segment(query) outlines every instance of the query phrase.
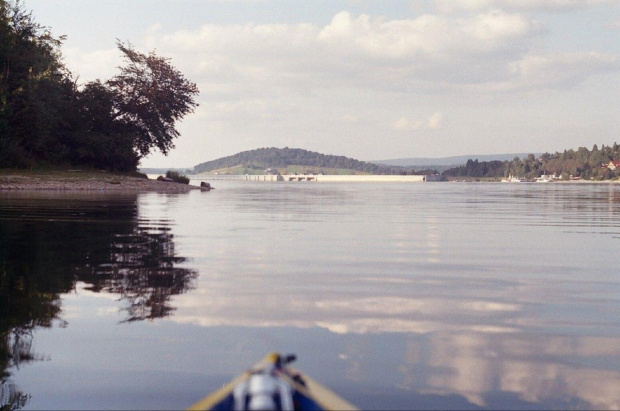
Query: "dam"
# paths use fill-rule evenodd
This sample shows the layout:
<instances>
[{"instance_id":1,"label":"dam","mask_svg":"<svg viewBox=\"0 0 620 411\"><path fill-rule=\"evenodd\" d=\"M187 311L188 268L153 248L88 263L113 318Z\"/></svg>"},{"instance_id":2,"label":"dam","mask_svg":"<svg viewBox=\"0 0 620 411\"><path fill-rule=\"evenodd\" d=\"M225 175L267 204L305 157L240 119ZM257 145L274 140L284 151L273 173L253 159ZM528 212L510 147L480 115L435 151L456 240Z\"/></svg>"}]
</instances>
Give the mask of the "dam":
<instances>
[{"instance_id":1,"label":"dam","mask_svg":"<svg viewBox=\"0 0 620 411\"><path fill-rule=\"evenodd\" d=\"M259 182L420 182L441 181L441 175L334 175L312 174L282 174L272 175L268 174L264 175L225 175L199 174L192 176L193 181L200 179L213 181L222 180L229 180Z\"/></svg>"}]
</instances>

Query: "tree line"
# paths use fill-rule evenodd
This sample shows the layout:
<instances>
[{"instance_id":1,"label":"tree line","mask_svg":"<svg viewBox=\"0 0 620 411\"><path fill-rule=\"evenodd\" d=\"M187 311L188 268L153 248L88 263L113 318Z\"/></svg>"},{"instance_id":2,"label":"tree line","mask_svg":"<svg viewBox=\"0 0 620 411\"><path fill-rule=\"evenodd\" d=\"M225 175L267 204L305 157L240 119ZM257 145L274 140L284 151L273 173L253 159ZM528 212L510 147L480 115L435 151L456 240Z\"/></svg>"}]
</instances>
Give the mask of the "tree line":
<instances>
[{"instance_id":1,"label":"tree line","mask_svg":"<svg viewBox=\"0 0 620 411\"><path fill-rule=\"evenodd\" d=\"M208 172L220 169L242 166L249 168L274 168L292 166L303 166L336 169L344 169L353 170L370 174L412 174L417 173L408 167L384 166L368 162L361 161L343 156L328 155L297 148L275 148L271 147L241 152L234 155L202 163L194 166L194 173Z\"/></svg>"},{"instance_id":2,"label":"tree line","mask_svg":"<svg viewBox=\"0 0 620 411\"><path fill-rule=\"evenodd\" d=\"M602 145L600 150L596 144L589 150L583 146L575 150L571 149L551 154L545 153L536 158L532 153L522 159L516 157L510 161L488 161L468 160L464 166L452 168L442 172L445 177L502 178L510 175L530 179L534 179L543 175L555 175L564 179L568 179L572 176L588 180L605 180L620 177L620 167L615 169L607 167L610 162L620 160L620 146L615 142L612 146Z\"/></svg>"},{"instance_id":3,"label":"tree line","mask_svg":"<svg viewBox=\"0 0 620 411\"><path fill-rule=\"evenodd\" d=\"M118 171L135 170L141 158L156 149L165 154L174 147L174 139L180 136L174 124L197 106L194 97L199 93L196 85L188 80L165 59L152 53L146 54L137 51L130 43L116 42L123 57L124 63L117 75L107 80L96 80L81 84L63 63L60 49L65 36L54 37L50 29L37 23L20 1L0 0L0 167L30 168L40 166L79 166Z\"/></svg>"}]
</instances>

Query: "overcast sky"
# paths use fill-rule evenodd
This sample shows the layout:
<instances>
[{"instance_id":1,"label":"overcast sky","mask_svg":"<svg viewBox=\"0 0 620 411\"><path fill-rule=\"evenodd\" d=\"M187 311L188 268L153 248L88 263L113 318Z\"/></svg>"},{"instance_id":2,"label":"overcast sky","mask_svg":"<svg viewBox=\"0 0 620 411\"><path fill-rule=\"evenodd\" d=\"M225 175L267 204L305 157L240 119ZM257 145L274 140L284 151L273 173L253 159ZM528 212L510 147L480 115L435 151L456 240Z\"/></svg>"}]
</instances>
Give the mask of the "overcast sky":
<instances>
[{"instance_id":1,"label":"overcast sky","mask_svg":"<svg viewBox=\"0 0 620 411\"><path fill-rule=\"evenodd\" d=\"M121 63L115 44L118 37L145 52L153 50L166 58L200 88L199 108L177 126L182 135L167 158L158 153L142 160L142 167L191 167L202 162L260 147L292 147L366 160L523 152L543 152L620 142L620 0L140 0L24 0L38 22L51 28L54 35L68 35L62 50L67 66L82 82L112 77Z\"/></svg>"}]
</instances>

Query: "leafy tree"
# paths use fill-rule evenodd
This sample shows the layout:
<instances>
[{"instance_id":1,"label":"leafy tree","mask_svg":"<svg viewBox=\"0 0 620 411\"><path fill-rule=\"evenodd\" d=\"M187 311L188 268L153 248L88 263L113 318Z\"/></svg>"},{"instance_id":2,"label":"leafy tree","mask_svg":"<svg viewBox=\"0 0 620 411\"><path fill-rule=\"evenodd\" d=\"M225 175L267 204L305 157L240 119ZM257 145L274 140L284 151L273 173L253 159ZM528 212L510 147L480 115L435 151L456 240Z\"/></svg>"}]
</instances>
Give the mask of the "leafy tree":
<instances>
[{"instance_id":1,"label":"leafy tree","mask_svg":"<svg viewBox=\"0 0 620 411\"><path fill-rule=\"evenodd\" d=\"M157 56L152 52L146 55L135 50L131 45L118 42L117 45L124 55L127 65L121 68L121 73L105 83L113 96L113 118L124 125L124 127L134 135L134 148L140 157L148 155L155 148L166 154L174 147L173 140L180 135L175 128L175 123L187 114L192 112L197 105L193 97L199 93L196 84L189 81L176 69L169 63L168 59Z\"/></svg>"}]
</instances>

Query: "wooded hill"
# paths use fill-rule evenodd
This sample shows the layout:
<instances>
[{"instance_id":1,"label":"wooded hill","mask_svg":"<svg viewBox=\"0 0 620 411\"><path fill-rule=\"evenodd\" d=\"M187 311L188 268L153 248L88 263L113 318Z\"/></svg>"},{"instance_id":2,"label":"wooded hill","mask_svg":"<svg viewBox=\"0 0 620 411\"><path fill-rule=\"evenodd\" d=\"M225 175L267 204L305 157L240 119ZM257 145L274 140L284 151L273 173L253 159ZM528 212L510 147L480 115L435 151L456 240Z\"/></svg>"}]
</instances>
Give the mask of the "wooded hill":
<instances>
[{"instance_id":1,"label":"wooded hill","mask_svg":"<svg viewBox=\"0 0 620 411\"><path fill-rule=\"evenodd\" d=\"M615 142L612 146L602 145L600 149L595 144L591 150L581 147L576 150L570 149L563 152L557 152L553 154L545 153L537 157L532 153L521 159L516 157L511 161L487 161L469 160L465 165L444 171L443 175L447 177L501 178L511 175L533 179L545 175L553 174L567 181L571 176L589 180L606 180L620 177L620 168L614 166L608 167L609 163L620 160L620 146Z\"/></svg>"},{"instance_id":2,"label":"wooded hill","mask_svg":"<svg viewBox=\"0 0 620 411\"><path fill-rule=\"evenodd\" d=\"M400 167L381 166L373 163L365 162L342 156L326 155L301 149L284 147L286 148L262 148L254 150L241 152L234 155L199 164L194 167L194 173L205 173L225 169L241 168L254 170L281 169L294 166L299 166L302 173L304 167L311 168L313 172L322 171L328 174L337 169L344 169L367 174L411 174L413 171Z\"/></svg>"}]
</instances>

